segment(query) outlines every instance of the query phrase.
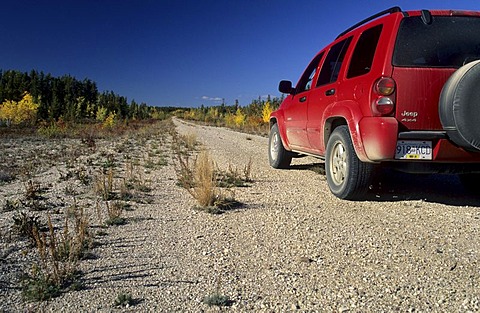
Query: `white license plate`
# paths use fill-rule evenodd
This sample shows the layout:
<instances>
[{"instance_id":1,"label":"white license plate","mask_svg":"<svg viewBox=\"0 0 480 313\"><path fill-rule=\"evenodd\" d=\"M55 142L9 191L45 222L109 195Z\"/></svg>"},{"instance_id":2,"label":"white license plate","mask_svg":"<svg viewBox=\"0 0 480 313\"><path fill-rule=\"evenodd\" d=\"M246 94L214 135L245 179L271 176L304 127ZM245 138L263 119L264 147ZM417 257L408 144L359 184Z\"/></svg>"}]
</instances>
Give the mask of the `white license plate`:
<instances>
[{"instance_id":1,"label":"white license plate","mask_svg":"<svg viewBox=\"0 0 480 313\"><path fill-rule=\"evenodd\" d=\"M395 159L407 159L428 160L432 160L432 141L411 141L401 140L397 142L396 151L395 155Z\"/></svg>"}]
</instances>

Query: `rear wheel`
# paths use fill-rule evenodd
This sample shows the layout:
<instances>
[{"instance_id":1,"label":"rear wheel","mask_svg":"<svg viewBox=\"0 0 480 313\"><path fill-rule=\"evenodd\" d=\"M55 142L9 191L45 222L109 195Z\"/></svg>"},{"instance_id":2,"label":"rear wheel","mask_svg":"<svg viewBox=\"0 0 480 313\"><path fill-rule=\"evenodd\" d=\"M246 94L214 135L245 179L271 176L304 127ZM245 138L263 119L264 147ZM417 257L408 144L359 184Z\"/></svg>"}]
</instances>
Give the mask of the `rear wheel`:
<instances>
[{"instance_id":1,"label":"rear wheel","mask_svg":"<svg viewBox=\"0 0 480 313\"><path fill-rule=\"evenodd\" d=\"M279 132L278 125L274 124L270 129L269 142L269 161L270 165L274 168L280 168L284 169L289 167L292 159L292 153L284 148Z\"/></svg>"},{"instance_id":2,"label":"rear wheel","mask_svg":"<svg viewBox=\"0 0 480 313\"><path fill-rule=\"evenodd\" d=\"M332 193L340 199L355 200L364 196L367 191L373 175L373 164L361 162L356 155L350 135L347 126L339 126L333 132L328 141L326 151L326 158L325 162L327 182Z\"/></svg>"}]
</instances>

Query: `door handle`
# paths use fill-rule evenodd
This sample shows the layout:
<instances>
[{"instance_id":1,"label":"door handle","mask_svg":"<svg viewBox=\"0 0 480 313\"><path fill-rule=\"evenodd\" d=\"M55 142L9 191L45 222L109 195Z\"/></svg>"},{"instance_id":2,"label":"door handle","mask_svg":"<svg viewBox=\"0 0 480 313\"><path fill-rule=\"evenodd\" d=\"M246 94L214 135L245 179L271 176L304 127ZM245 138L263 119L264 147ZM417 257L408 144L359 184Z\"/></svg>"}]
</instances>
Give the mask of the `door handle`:
<instances>
[{"instance_id":1,"label":"door handle","mask_svg":"<svg viewBox=\"0 0 480 313\"><path fill-rule=\"evenodd\" d=\"M305 102L307 98L306 97L306 96L302 97L298 100L301 102Z\"/></svg>"},{"instance_id":2,"label":"door handle","mask_svg":"<svg viewBox=\"0 0 480 313\"><path fill-rule=\"evenodd\" d=\"M326 91L325 94L327 96L331 96L335 94L335 89L330 89Z\"/></svg>"}]
</instances>

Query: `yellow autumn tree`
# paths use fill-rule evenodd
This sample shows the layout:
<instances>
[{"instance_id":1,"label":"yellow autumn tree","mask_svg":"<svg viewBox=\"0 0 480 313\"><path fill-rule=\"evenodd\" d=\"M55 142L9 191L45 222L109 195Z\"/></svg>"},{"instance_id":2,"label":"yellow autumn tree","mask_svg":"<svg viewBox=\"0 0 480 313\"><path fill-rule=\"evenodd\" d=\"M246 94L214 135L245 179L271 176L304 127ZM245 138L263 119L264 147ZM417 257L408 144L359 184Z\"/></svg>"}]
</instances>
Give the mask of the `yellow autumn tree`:
<instances>
[{"instance_id":1,"label":"yellow autumn tree","mask_svg":"<svg viewBox=\"0 0 480 313\"><path fill-rule=\"evenodd\" d=\"M115 126L116 122L116 113L114 112L110 112L110 113L105 119L103 123L103 127L107 128L111 128Z\"/></svg>"},{"instance_id":2,"label":"yellow autumn tree","mask_svg":"<svg viewBox=\"0 0 480 313\"><path fill-rule=\"evenodd\" d=\"M36 121L36 118L39 105L33 101L33 97L29 93L25 93L21 101L15 101L7 100L0 104L0 120L5 121L7 125L32 124Z\"/></svg>"},{"instance_id":3,"label":"yellow autumn tree","mask_svg":"<svg viewBox=\"0 0 480 313\"><path fill-rule=\"evenodd\" d=\"M234 121L236 126L239 127L243 125L244 125L246 117L243 113L240 108L238 108L234 117Z\"/></svg>"},{"instance_id":4,"label":"yellow autumn tree","mask_svg":"<svg viewBox=\"0 0 480 313\"><path fill-rule=\"evenodd\" d=\"M264 106L262 110L262 119L264 123L268 123L270 119L270 116L273 110L269 101L267 101Z\"/></svg>"}]
</instances>

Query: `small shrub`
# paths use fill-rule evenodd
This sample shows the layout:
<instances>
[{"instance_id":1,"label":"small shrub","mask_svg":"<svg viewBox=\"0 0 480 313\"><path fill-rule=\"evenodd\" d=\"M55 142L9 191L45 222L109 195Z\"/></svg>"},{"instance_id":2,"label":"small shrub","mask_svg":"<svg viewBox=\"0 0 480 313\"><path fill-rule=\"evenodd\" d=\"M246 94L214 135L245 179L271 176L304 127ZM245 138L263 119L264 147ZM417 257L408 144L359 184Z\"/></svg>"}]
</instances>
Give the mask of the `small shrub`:
<instances>
[{"instance_id":1,"label":"small shrub","mask_svg":"<svg viewBox=\"0 0 480 313\"><path fill-rule=\"evenodd\" d=\"M39 216L35 215L30 215L25 212L21 212L14 215L13 218L13 223L12 230L21 236L29 239L33 244L35 241L34 230L42 227Z\"/></svg>"},{"instance_id":2,"label":"small shrub","mask_svg":"<svg viewBox=\"0 0 480 313\"><path fill-rule=\"evenodd\" d=\"M35 264L32 270L33 274L25 276L22 281L22 289L23 295L26 300L38 301L42 301L49 300L60 295L61 291L60 286L50 279L50 277L39 270Z\"/></svg>"},{"instance_id":3,"label":"small shrub","mask_svg":"<svg viewBox=\"0 0 480 313\"><path fill-rule=\"evenodd\" d=\"M176 153L176 158L177 162L175 164L175 169L177 177L177 184L182 187L188 190L194 187L194 164L192 164L192 160L189 156L185 156L180 153Z\"/></svg>"},{"instance_id":4,"label":"small shrub","mask_svg":"<svg viewBox=\"0 0 480 313\"><path fill-rule=\"evenodd\" d=\"M218 307L225 306L231 306L234 302L227 296L216 293L212 294L203 298L203 303L207 304L209 306L220 306Z\"/></svg>"},{"instance_id":5,"label":"small shrub","mask_svg":"<svg viewBox=\"0 0 480 313\"><path fill-rule=\"evenodd\" d=\"M115 195L113 191L113 179L114 173L113 175L113 170L110 168L106 174L102 174L98 176L95 185L95 190L97 194L103 198L103 200L107 201L112 199L116 196Z\"/></svg>"},{"instance_id":6,"label":"small shrub","mask_svg":"<svg viewBox=\"0 0 480 313\"><path fill-rule=\"evenodd\" d=\"M62 138L66 136L67 132L63 123L55 122L51 122L50 124L44 123L41 124L37 130L37 133L42 136L48 138Z\"/></svg>"},{"instance_id":7,"label":"small shrub","mask_svg":"<svg viewBox=\"0 0 480 313\"><path fill-rule=\"evenodd\" d=\"M124 208L123 204L118 201L117 201L110 203L106 202L107 212L108 218L106 222L106 224L110 226L115 225L122 225L126 224L126 219L122 217L121 216L123 212Z\"/></svg>"},{"instance_id":8,"label":"small shrub","mask_svg":"<svg viewBox=\"0 0 480 313\"><path fill-rule=\"evenodd\" d=\"M7 199L2 209L4 213L5 212L9 212L11 211L18 210L19 209L19 205L18 201L15 201Z\"/></svg>"},{"instance_id":9,"label":"small shrub","mask_svg":"<svg viewBox=\"0 0 480 313\"><path fill-rule=\"evenodd\" d=\"M77 262L83 252L89 237L87 230L88 226L87 220L83 215L83 210L75 217L75 225L73 234L69 232L68 219L66 218L63 235L59 238L54 229L50 216L48 216L48 233L40 232L37 227L33 227L33 237L35 238L36 248L39 258L38 264L33 264L31 273L26 275L22 282L24 297L30 300L42 301L50 299L59 295L61 291L72 286L72 288L79 288L78 278L80 273L76 270Z\"/></svg>"},{"instance_id":10,"label":"small shrub","mask_svg":"<svg viewBox=\"0 0 480 313\"><path fill-rule=\"evenodd\" d=\"M41 198L40 195L40 194L42 190L40 186L40 183L30 180L28 182L24 184L25 186L25 199L28 200L37 200Z\"/></svg>"},{"instance_id":11,"label":"small shrub","mask_svg":"<svg viewBox=\"0 0 480 313\"><path fill-rule=\"evenodd\" d=\"M122 292L118 294L117 297L114 302L114 306L117 307L127 307L131 306L135 304L135 302L133 298L130 293L126 293Z\"/></svg>"},{"instance_id":12,"label":"small shrub","mask_svg":"<svg viewBox=\"0 0 480 313\"><path fill-rule=\"evenodd\" d=\"M195 163L194 176L194 186L192 192L192 194L198 202L200 206L204 207L213 206L216 200L219 196L217 193L214 172L214 168L213 163L207 151L202 151L198 157Z\"/></svg>"}]
</instances>

